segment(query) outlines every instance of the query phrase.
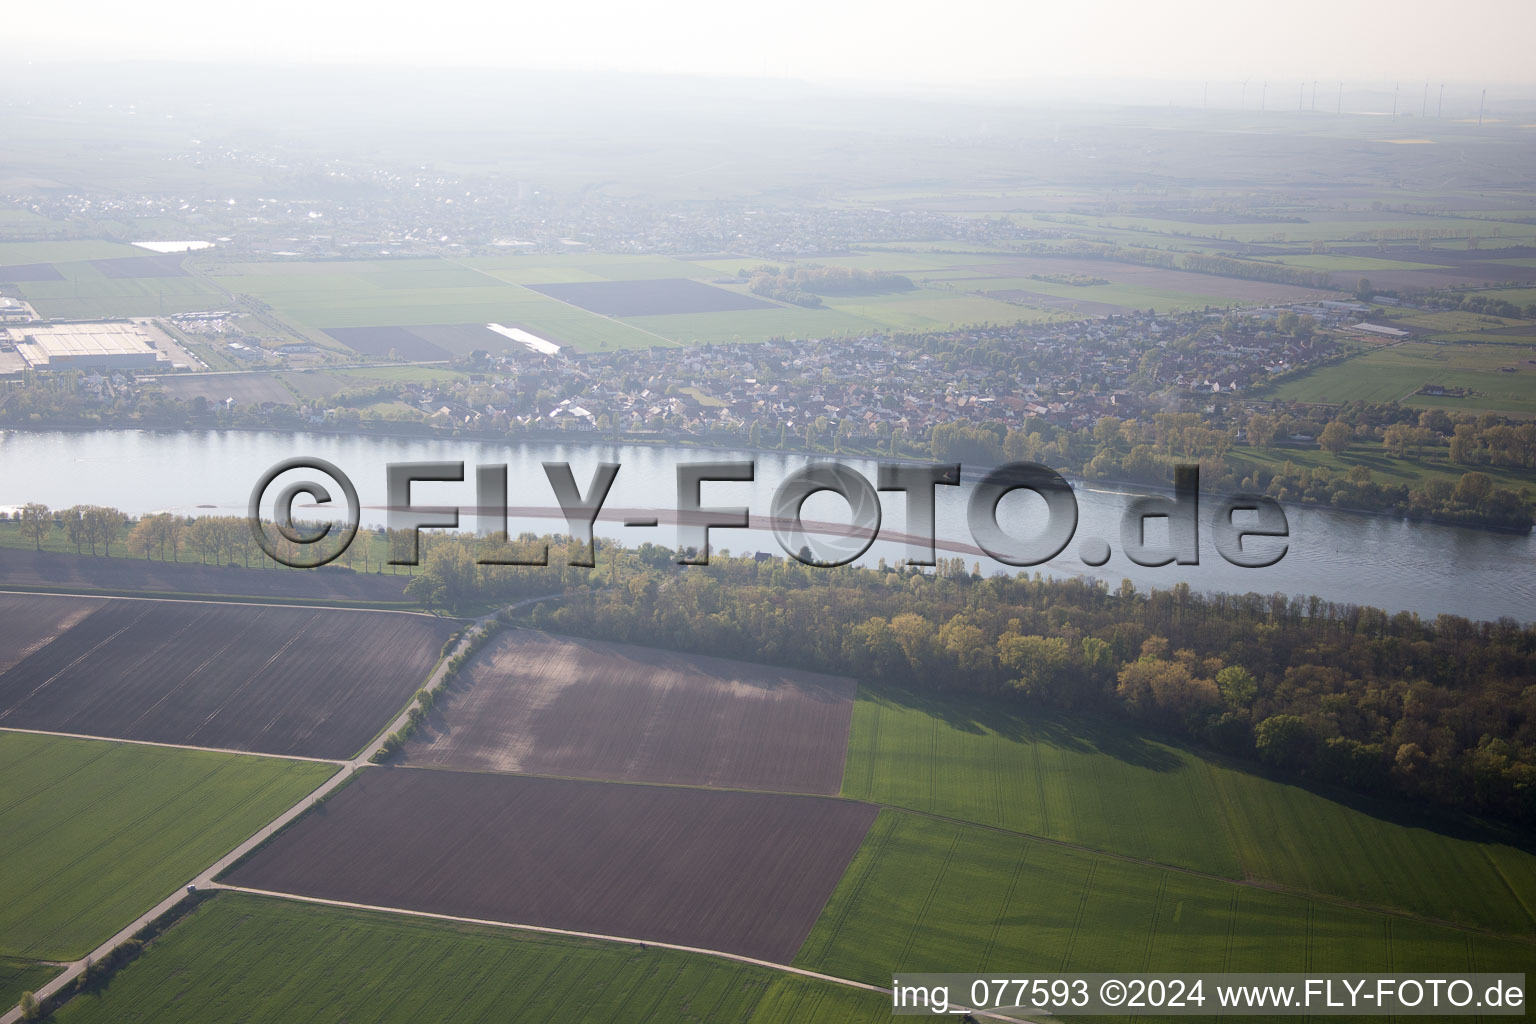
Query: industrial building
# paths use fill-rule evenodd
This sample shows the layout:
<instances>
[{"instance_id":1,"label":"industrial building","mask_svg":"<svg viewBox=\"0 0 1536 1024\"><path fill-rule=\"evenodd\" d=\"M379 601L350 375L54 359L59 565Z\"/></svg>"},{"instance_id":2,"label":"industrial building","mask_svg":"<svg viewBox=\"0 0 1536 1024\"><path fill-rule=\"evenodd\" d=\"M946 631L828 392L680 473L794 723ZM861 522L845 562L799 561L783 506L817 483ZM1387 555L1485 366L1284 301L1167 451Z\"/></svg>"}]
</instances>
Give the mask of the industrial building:
<instances>
[{"instance_id":1,"label":"industrial building","mask_svg":"<svg viewBox=\"0 0 1536 1024\"><path fill-rule=\"evenodd\" d=\"M30 368L37 370L154 368L170 362L168 356L159 351L147 330L138 324L128 321L94 321L90 322L44 323L6 328L1 332Z\"/></svg>"}]
</instances>

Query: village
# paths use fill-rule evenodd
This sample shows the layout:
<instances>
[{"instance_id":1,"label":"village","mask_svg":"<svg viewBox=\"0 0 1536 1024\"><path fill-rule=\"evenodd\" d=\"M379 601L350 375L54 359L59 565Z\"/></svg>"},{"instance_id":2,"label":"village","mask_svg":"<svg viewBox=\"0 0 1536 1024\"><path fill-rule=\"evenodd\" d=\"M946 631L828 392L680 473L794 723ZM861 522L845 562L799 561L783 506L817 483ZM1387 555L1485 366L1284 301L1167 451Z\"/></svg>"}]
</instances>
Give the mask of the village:
<instances>
[{"instance_id":1,"label":"village","mask_svg":"<svg viewBox=\"0 0 1536 1024\"><path fill-rule=\"evenodd\" d=\"M427 424L473 432L585 431L632 438L736 435L756 446L826 442L887 443L893 435L918 440L945 423L999 423L1014 429L1035 418L1058 428L1085 429L1106 415L1130 420L1159 411L1217 411L1265 382L1341 355L1340 338L1359 318L1359 304L1336 302L1228 313L1138 314L1056 324L979 327L939 333L634 350L606 354L492 357L478 352L463 364L469 377L446 384L406 386L395 397L413 407ZM307 413L315 423L366 418L366 412L344 403Z\"/></svg>"}]
</instances>

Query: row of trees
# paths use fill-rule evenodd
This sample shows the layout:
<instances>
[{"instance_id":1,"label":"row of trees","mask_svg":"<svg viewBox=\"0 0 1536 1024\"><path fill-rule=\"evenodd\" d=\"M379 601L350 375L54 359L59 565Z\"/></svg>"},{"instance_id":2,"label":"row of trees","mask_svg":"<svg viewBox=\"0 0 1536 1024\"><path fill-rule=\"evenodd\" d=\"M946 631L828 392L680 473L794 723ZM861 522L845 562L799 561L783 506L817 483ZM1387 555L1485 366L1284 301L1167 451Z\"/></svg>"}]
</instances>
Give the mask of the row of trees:
<instances>
[{"instance_id":1,"label":"row of trees","mask_svg":"<svg viewBox=\"0 0 1536 1024\"><path fill-rule=\"evenodd\" d=\"M1520 306L1505 299L1476 292L1411 288L1375 290L1368 279L1362 278L1356 288L1357 297L1364 296L1364 301L1369 301L1378 293L1402 298L1418 306L1440 310L1461 310L1487 316L1507 318L1536 320L1536 302ZM1503 283L1512 289L1522 287L1526 282L1509 281Z\"/></svg>"},{"instance_id":2,"label":"row of trees","mask_svg":"<svg viewBox=\"0 0 1536 1024\"><path fill-rule=\"evenodd\" d=\"M181 562L184 558L205 564L249 566L275 564L256 543L247 518L222 516L187 517L167 512L145 515L134 521L117 508L79 505L56 511L41 503L28 503L17 514L23 534L40 551L51 538L62 535L78 554L111 556L113 543L123 545L134 555L150 560ZM339 538L337 530L321 544L314 546L294 544L268 524L264 527L270 544L287 563L316 558L333 549ZM366 533L340 555L339 564L349 568L360 566L366 571L379 567L379 559L371 557L370 535ZM404 542L382 531L392 550ZM320 525L299 523L306 534Z\"/></svg>"},{"instance_id":3,"label":"row of trees","mask_svg":"<svg viewBox=\"0 0 1536 1024\"><path fill-rule=\"evenodd\" d=\"M1530 528L1536 513L1529 495L1500 485L1488 474L1472 469L1454 482L1435 477L1416 486L1380 482L1364 464L1341 470L1300 467L1289 461L1277 468L1263 464L1239 477L1228 460L1238 432L1195 413L1159 412L1146 421L1102 417L1091 430L1064 430L1033 418L1017 429L998 422L974 423L955 421L933 427L927 452L937 461L983 464L1027 460L1092 479L1168 483L1176 463L1199 463L1204 485L1263 492L1278 500L1393 513L1510 529ZM1281 411L1253 414L1246 420L1246 439L1253 448L1268 448L1294 434L1317 438L1324 449L1339 455L1363 439L1378 439L1389 452L1420 455L1426 447L1451 445L1453 460L1470 467L1480 464L1508 465L1536 455L1536 424L1513 425L1493 416L1453 423L1442 413L1411 414L1405 422L1373 423L1365 415L1322 422Z\"/></svg>"},{"instance_id":4,"label":"row of trees","mask_svg":"<svg viewBox=\"0 0 1536 1024\"><path fill-rule=\"evenodd\" d=\"M96 555L98 543L106 555L110 556L112 543L120 538L129 524L124 513L116 508L91 505L76 505L56 512L39 503L28 503L18 513L24 534L33 541L37 550L41 550L43 543L55 532L63 533L79 554L89 545L91 554Z\"/></svg>"}]
</instances>

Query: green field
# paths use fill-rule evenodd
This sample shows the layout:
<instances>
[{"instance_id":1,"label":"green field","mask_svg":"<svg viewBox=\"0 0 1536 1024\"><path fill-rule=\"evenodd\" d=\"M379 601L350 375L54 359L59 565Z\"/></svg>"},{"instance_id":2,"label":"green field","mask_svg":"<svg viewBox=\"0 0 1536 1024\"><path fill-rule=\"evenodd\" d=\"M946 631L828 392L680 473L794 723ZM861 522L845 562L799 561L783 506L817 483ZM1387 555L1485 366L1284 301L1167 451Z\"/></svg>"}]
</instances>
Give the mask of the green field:
<instances>
[{"instance_id":1,"label":"green field","mask_svg":"<svg viewBox=\"0 0 1536 1024\"><path fill-rule=\"evenodd\" d=\"M129 245L97 239L82 240L15 242L0 243L0 266L7 266L40 263L66 263L80 261L150 255L146 250Z\"/></svg>"},{"instance_id":2,"label":"green field","mask_svg":"<svg viewBox=\"0 0 1536 1024\"><path fill-rule=\"evenodd\" d=\"M1447 447L1429 447L1419 456L1410 455L1400 458L1390 456L1381 444L1374 442L1356 442L1338 456L1319 447L1310 448L1276 447L1268 448L1236 447L1226 455L1227 461L1240 481L1258 466L1265 466L1274 471L1281 471L1287 462L1304 469L1323 469L1337 473L1346 473L1355 466L1365 466L1378 483L1418 488L1432 480L1442 480L1453 485L1472 468L1491 476L1497 486L1520 490L1530 487L1532 482L1528 471L1515 467L1480 465L1473 467L1449 462Z\"/></svg>"},{"instance_id":3,"label":"green field","mask_svg":"<svg viewBox=\"0 0 1536 1024\"><path fill-rule=\"evenodd\" d=\"M1423 342L1406 342L1372 350L1336 364L1322 367L1282 381L1267 397L1313 403L1340 403L1348 401L1397 402L1416 408L1434 408L1475 413L1490 412L1520 416L1536 415L1536 365L1527 361L1536 357L1536 338L1531 346L1479 344L1442 345ZM1415 393L1425 384L1465 387L1476 393L1464 398L1427 396ZM1505 366L1515 367L1515 373L1499 372Z\"/></svg>"},{"instance_id":4,"label":"green field","mask_svg":"<svg viewBox=\"0 0 1536 1024\"><path fill-rule=\"evenodd\" d=\"M1536 943L1442 926L1094 854L1002 832L895 811L883 811L795 961L798 966L857 980L887 980L893 971L1028 972L1303 971L1527 970L1536 956Z\"/></svg>"},{"instance_id":5,"label":"green field","mask_svg":"<svg viewBox=\"0 0 1536 1024\"><path fill-rule=\"evenodd\" d=\"M414 1024L421 1021L490 1022L530 1021L591 1022L739 1022L743 1024L797 1024L802 1021L877 1022L890 1016L883 996L751 966L691 954L297 903L236 893L221 893L199 906L118 975L104 992L74 999L55 1017L61 1024L98 1022L290 1024L303 1020Z\"/></svg>"},{"instance_id":6,"label":"green field","mask_svg":"<svg viewBox=\"0 0 1536 1024\"><path fill-rule=\"evenodd\" d=\"M1129 310L1154 309L1165 312L1201 310L1211 307L1221 308L1233 304L1232 298L1217 295L1141 286L1113 281L1109 284L1080 286L1025 277L957 281L954 285L981 291L1022 290L1073 302L1103 303ZM1194 275L1185 275L1191 285L1198 286L1200 282ZM1115 265L1105 263L1107 269Z\"/></svg>"},{"instance_id":7,"label":"green field","mask_svg":"<svg viewBox=\"0 0 1536 1024\"><path fill-rule=\"evenodd\" d=\"M744 284L734 282L736 269L760 266L761 260L698 262L665 257L583 254L480 257L458 262L439 260L244 263L212 268L211 278L234 293L253 296L281 316L311 328L489 322L516 324L560 342L585 350L676 344L724 343L781 337L811 338L884 329L929 330L974 323L1039 319L1038 313L979 295L932 289L878 295L828 298L825 307L814 309L779 303L772 308L724 312L682 313L617 318L592 313L524 287L555 282L618 281L689 278L744 293Z\"/></svg>"},{"instance_id":8,"label":"green field","mask_svg":"<svg viewBox=\"0 0 1536 1024\"><path fill-rule=\"evenodd\" d=\"M521 325L567 345L594 350L664 344L668 342L613 319L596 315L481 271L442 259L308 262L288 261L215 267L209 277L233 293L251 296L272 308L276 315L303 327L417 326L443 324L496 322Z\"/></svg>"},{"instance_id":9,"label":"green field","mask_svg":"<svg viewBox=\"0 0 1536 1024\"><path fill-rule=\"evenodd\" d=\"M141 317L229 307L229 296L194 276L127 278L109 278L89 262L57 262L53 265L63 276L63 280L22 282L14 286L35 308L41 316L51 318ZM148 254L136 249L132 253L141 256Z\"/></svg>"},{"instance_id":10,"label":"green field","mask_svg":"<svg viewBox=\"0 0 1536 1024\"><path fill-rule=\"evenodd\" d=\"M1432 254L1426 253L1425 262L1414 262L1373 257L1360 254L1313 254L1276 257L1274 261L1289 265L1327 271L1358 271L1362 272L1396 270L1448 269L1434 263Z\"/></svg>"},{"instance_id":11,"label":"green field","mask_svg":"<svg viewBox=\"0 0 1536 1024\"><path fill-rule=\"evenodd\" d=\"M1232 305L1248 286L1179 271L1147 276L1146 269L1104 263L1106 276L1133 275L1106 285L1080 288L1028 278L1028 273L1054 270L1049 257L1008 252L919 253L874 251L810 262L893 271L913 277L917 290L860 296L830 296L819 309L779 303L768 309L615 317L596 314L526 287L555 282L618 281L689 278L742 294L747 290L737 273L763 264L754 258L695 261L660 256L507 254L462 259L430 258L222 263L216 252L190 257L191 277L110 279L83 260L124 250L113 243L17 243L15 263L57 258L64 281L19 283L16 287L48 317L148 316L235 304L268 308L274 317L311 336L328 328L501 322L519 326L580 350L822 337L887 330L943 330L970 324L1033 321L1070 317L1076 303L1102 304L1122 309L1184 310ZM983 294L1007 289L1035 292L1038 301L1006 302Z\"/></svg>"},{"instance_id":12,"label":"green field","mask_svg":"<svg viewBox=\"0 0 1536 1024\"><path fill-rule=\"evenodd\" d=\"M1496 289L1478 293L1497 299L1501 299L1523 307L1529 304L1536 303L1536 288L1512 288L1510 289ZM1536 265L1536 261L1524 261L1529 264Z\"/></svg>"},{"instance_id":13,"label":"green field","mask_svg":"<svg viewBox=\"0 0 1536 1024\"><path fill-rule=\"evenodd\" d=\"M57 226L46 218L31 211L9 207L0 207L0 237L24 237L36 233L46 233Z\"/></svg>"},{"instance_id":14,"label":"green field","mask_svg":"<svg viewBox=\"0 0 1536 1024\"><path fill-rule=\"evenodd\" d=\"M1043 251L910 252L879 248L810 262L906 274L918 284L917 290L860 296L830 296L819 309L779 303L767 309L619 317L596 314L529 288L547 283L688 278L743 294L747 289L737 273L763 265L763 258L691 260L651 255L510 253L459 259L435 258L221 262L217 251L189 257L187 277L108 279L85 259L142 252L113 242L11 243L11 262L56 262L64 281L21 282L16 286L44 315L62 317L159 315L227 305L266 307L276 319L311 337L328 328L501 322L522 327L579 350L596 351L648 346L825 337L885 330L943 330L970 324L1036 321L1072 317L1079 310L1196 310L1313 293L1299 288L1282 289L1205 275L1096 260L1091 268L1110 283L1083 287L1033 278L1062 270L1061 255ZM1332 254L1280 257L1297 265L1367 270L1414 263ZM1102 240L1146 244L1136 231L1118 227L1088 232ZM1007 302L986 294L1007 291L1032 292Z\"/></svg>"},{"instance_id":15,"label":"green field","mask_svg":"<svg viewBox=\"0 0 1536 1024\"><path fill-rule=\"evenodd\" d=\"M88 952L324 781L334 770L330 765L102 741L0 731L0 836L0 954L47 960L74 959Z\"/></svg>"},{"instance_id":16,"label":"green field","mask_svg":"<svg viewBox=\"0 0 1536 1024\"><path fill-rule=\"evenodd\" d=\"M773 308L726 312L670 314L628 318L621 322L681 344L719 344L760 341L776 337L803 339L870 332L879 326L866 319L828 307L814 309L792 306L777 306Z\"/></svg>"},{"instance_id":17,"label":"green field","mask_svg":"<svg viewBox=\"0 0 1536 1024\"><path fill-rule=\"evenodd\" d=\"M59 971L57 967L4 957L0 957L0 1007L8 1008L16 1004L24 992L37 990Z\"/></svg>"},{"instance_id":18,"label":"green field","mask_svg":"<svg viewBox=\"0 0 1536 1024\"><path fill-rule=\"evenodd\" d=\"M1056 317L1067 317L1078 303L1098 312L1103 305L1127 311L1151 308L1161 311L1181 311L1261 304L1260 296L1276 297L1276 287L1295 298L1318 294L1316 289L1287 286L1262 285L1188 271L1154 268L1109 260L1090 260L1051 250L1018 252L920 253L874 250L851 256L817 260L826 264L903 274L934 292L991 302L986 293L1017 291L1033 293L1040 298L1019 297L1023 305L1004 303L1015 311L1012 316L981 315L979 319L994 322L1040 319L1042 310ZM1039 278L1066 272L1101 278L1109 283L1093 285L1077 285ZM840 308L849 308L845 300L827 300ZM710 264L733 273L732 264ZM880 297L899 302L904 293ZM1145 245L1145 238L1132 240Z\"/></svg>"},{"instance_id":19,"label":"green field","mask_svg":"<svg viewBox=\"0 0 1536 1024\"><path fill-rule=\"evenodd\" d=\"M1036 320L1041 318L1040 314L1015 304L973 293L982 290L969 288L964 291L932 288L873 296L827 298L827 306L865 318L890 329L921 331L944 329L979 323L1009 323L1021 320Z\"/></svg>"},{"instance_id":20,"label":"green field","mask_svg":"<svg viewBox=\"0 0 1536 1024\"><path fill-rule=\"evenodd\" d=\"M1526 328L1530 333L1532 342L1536 344L1536 326L1524 320L1499 317L1463 310L1427 311L1403 309L1399 308L1393 315L1393 325L1398 326L1423 328L1441 334L1473 334L1483 331L1498 331L1510 328Z\"/></svg>"},{"instance_id":21,"label":"green field","mask_svg":"<svg viewBox=\"0 0 1536 1024\"><path fill-rule=\"evenodd\" d=\"M935 698L861 686L853 717L843 795L1237 879L1258 881L1495 929L1503 933L1536 935L1536 857L1508 846L1479 843L1372 817L1307 790L1240 771L1115 724L1078 720L983 699Z\"/></svg>"}]
</instances>

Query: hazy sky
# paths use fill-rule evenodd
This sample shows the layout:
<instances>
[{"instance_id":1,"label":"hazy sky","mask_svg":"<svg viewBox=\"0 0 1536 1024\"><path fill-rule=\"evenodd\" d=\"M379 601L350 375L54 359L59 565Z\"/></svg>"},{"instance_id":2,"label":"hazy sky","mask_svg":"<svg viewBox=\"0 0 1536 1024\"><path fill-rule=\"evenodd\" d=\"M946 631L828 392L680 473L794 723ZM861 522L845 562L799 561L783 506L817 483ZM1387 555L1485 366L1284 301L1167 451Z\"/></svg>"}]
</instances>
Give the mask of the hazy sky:
<instances>
[{"instance_id":1,"label":"hazy sky","mask_svg":"<svg viewBox=\"0 0 1536 1024\"><path fill-rule=\"evenodd\" d=\"M964 87L1045 77L1146 79L1283 80L1529 82L1536 78L1530 43L1536 36L1536 0L1393 0L1297 0L1259 5L1236 0L1085 0L1047 4L1024 0L773 0L767 4L726 0L586 0L480 3L457 0L268 0L254 5L205 0L85 1L11 5L4 28L9 56L70 57L97 55L533 67L743 75Z\"/></svg>"}]
</instances>

